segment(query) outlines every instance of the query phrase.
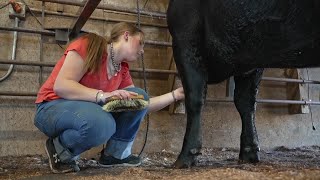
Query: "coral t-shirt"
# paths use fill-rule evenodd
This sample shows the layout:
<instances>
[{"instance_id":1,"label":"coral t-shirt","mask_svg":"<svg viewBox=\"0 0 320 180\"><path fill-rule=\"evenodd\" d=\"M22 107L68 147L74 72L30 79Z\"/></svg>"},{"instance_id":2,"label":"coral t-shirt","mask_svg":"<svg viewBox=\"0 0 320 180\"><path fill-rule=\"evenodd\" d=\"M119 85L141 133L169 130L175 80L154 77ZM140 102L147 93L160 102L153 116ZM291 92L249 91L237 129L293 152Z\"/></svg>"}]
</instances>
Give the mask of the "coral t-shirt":
<instances>
[{"instance_id":1,"label":"coral t-shirt","mask_svg":"<svg viewBox=\"0 0 320 180\"><path fill-rule=\"evenodd\" d=\"M88 72L84 74L84 76L80 79L79 83L87 87L102 90L105 92L110 92L115 90L120 89L133 85L133 82L129 71L129 67L127 63L123 62L121 64L121 71L116 75L118 76L113 76L110 80L108 79L106 62L107 64L107 53L105 52L102 58L102 63L99 72L92 73ZM62 57L58 61L53 70L51 74L46 81L42 86L39 91L35 103L40 103L44 101L50 101L61 98L53 91L53 87L58 74L65 60L66 56L69 51L76 51L82 58L85 62L87 51L87 46L88 42L87 40L87 36L82 36L76 40L71 43L67 48Z\"/></svg>"}]
</instances>

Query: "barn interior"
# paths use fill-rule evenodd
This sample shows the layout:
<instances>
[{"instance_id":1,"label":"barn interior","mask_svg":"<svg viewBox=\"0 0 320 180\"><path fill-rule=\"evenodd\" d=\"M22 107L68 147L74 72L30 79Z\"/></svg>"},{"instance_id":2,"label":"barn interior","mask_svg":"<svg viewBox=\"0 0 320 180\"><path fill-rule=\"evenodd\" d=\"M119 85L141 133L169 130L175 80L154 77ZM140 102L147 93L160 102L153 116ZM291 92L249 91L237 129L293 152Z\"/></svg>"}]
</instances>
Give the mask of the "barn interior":
<instances>
[{"instance_id":1,"label":"barn interior","mask_svg":"<svg viewBox=\"0 0 320 180\"><path fill-rule=\"evenodd\" d=\"M142 151L145 164L141 168L125 169L113 169L101 170L90 164L101 150L102 145L86 152L81 156L86 167L80 174L54 176L50 173L44 148L44 143L47 137L34 126L34 117L36 110L35 100L38 90L48 77L57 61L61 56L71 38L71 34L77 34L81 32L92 32L104 36L108 36L113 25L118 22L127 22L137 24L145 33L144 59L129 64L135 86L146 89L150 96L156 96L167 93L182 85L175 66L171 44L171 39L166 20L166 10L170 0L19 0L15 1L4 0L0 2L0 127L0 177L5 179L27 177L52 178L89 178L93 175L100 179L123 179L129 176L134 179L173 178L209 178L218 173L225 174L218 177L253 179L261 177L274 178L282 175L287 178L320 178L320 110L320 79L319 68L293 69L265 69L257 100L256 124L263 161L271 164L262 164L262 171L257 170L257 166L245 165L236 165L240 145L241 123L240 117L233 103L233 94L234 84L232 78L218 84L208 85L208 91L205 105L202 111L202 132L204 155L212 149L221 153L228 153L221 160L202 157L199 161L200 165L190 171L184 170L178 171L169 167L180 152L182 146L186 124L186 115L183 101L172 104L158 112L152 113L147 116L141 125L133 147L133 153L138 154ZM286 152L301 150L310 153L297 166L291 167L291 160L286 161L286 168L272 164L277 158L270 158L274 149L283 150L276 155L284 157ZM148 161L153 158L162 161L153 169L148 166ZM315 163L305 166L306 170L297 168L306 161ZM277 170L266 173L270 167L282 167ZM226 169L222 168L230 155L232 163L226 163ZM291 154L293 160L299 156Z\"/></svg>"}]
</instances>

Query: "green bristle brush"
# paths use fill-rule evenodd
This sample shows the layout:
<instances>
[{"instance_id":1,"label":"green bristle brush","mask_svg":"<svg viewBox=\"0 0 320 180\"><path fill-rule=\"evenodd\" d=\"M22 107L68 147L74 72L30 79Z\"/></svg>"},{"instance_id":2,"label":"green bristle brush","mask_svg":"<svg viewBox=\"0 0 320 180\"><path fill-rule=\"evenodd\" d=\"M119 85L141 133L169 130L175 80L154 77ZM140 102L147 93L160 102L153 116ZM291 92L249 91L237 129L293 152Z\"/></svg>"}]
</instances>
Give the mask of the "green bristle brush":
<instances>
[{"instance_id":1,"label":"green bristle brush","mask_svg":"<svg viewBox=\"0 0 320 180\"><path fill-rule=\"evenodd\" d=\"M107 111L108 112L113 112L132 111L145 109L148 106L149 102L149 101L144 100L144 96L142 95L138 95L134 96L131 96L131 100L125 100L115 96L108 98L106 104L102 106L103 110Z\"/></svg>"}]
</instances>

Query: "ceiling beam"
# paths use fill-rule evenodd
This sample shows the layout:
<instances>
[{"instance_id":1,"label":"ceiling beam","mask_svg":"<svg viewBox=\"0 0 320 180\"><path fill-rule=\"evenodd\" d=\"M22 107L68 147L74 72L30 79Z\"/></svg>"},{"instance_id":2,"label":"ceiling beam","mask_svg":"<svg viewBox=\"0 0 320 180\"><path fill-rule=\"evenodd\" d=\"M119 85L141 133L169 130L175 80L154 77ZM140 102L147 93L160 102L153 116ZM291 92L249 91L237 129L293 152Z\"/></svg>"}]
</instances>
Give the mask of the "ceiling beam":
<instances>
[{"instance_id":1,"label":"ceiling beam","mask_svg":"<svg viewBox=\"0 0 320 180\"><path fill-rule=\"evenodd\" d=\"M69 36L70 40L76 37L77 37L81 30L84 25L89 18L100 2L102 0L88 0L83 8L81 13L71 28L71 30Z\"/></svg>"}]
</instances>

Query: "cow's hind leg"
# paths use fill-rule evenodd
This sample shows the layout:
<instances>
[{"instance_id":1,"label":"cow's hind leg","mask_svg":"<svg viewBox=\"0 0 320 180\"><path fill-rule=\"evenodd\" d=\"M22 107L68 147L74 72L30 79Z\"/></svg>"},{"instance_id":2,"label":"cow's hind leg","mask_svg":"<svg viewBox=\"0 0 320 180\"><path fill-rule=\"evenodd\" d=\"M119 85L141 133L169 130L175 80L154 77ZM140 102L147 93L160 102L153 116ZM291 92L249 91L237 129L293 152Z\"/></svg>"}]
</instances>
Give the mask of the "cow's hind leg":
<instances>
[{"instance_id":1,"label":"cow's hind leg","mask_svg":"<svg viewBox=\"0 0 320 180\"><path fill-rule=\"evenodd\" d=\"M185 93L185 103L187 115L187 122L185 135L182 149L180 154L174 165L175 168L184 168L192 166L195 162L195 157L199 154L202 145L201 126L200 119L201 115L201 111L204 101L206 94L207 80L207 72L202 58L199 54L199 46L195 45L188 40L181 40L173 39L174 56L184 89Z\"/></svg>"},{"instance_id":2,"label":"cow's hind leg","mask_svg":"<svg viewBox=\"0 0 320 180\"><path fill-rule=\"evenodd\" d=\"M240 141L240 147L239 162L249 162L254 163L260 161L258 152L259 150L259 146L258 137L255 125L256 98L258 91L259 86L263 71L263 69L257 69L249 73L239 76L235 76L235 95L234 99L235 105L237 109L240 114L242 122L242 129Z\"/></svg>"}]
</instances>

